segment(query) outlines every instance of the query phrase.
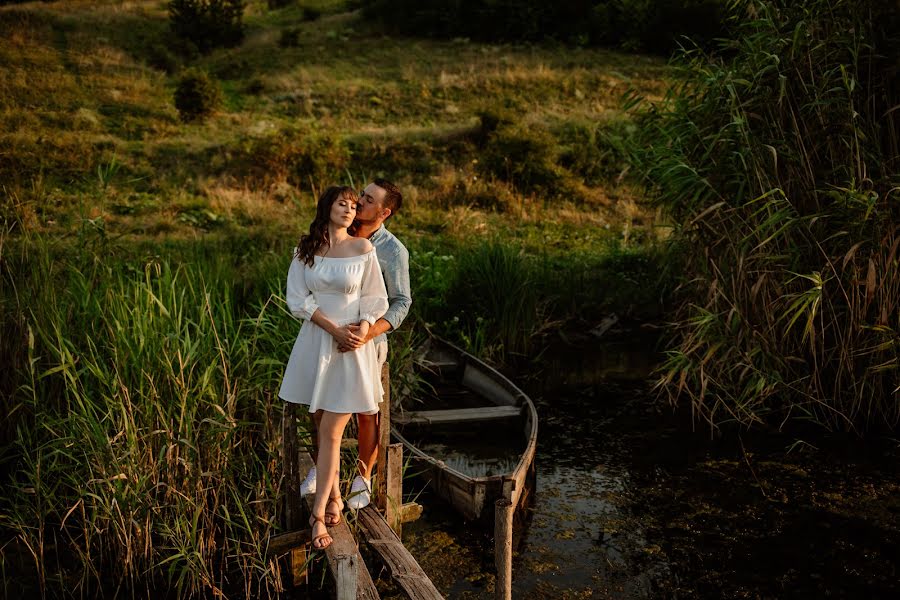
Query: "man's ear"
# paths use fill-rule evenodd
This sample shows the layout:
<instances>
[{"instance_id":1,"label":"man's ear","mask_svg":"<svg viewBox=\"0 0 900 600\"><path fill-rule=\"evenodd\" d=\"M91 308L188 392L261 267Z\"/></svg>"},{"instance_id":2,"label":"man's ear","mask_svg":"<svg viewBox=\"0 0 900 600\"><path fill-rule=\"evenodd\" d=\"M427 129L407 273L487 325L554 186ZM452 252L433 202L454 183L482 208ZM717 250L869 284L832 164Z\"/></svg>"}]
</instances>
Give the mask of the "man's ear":
<instances>
[{"instance_id":1,"label":"man's ear","mask_svg":"<svg viewBox=\"0 0 900 600\"><path fill-rule=\"evenodd\" d=\"M383 220L387 220L390 216L392 213L391 209L386 207L382 209Z\"/></svg>"}]
</instances>

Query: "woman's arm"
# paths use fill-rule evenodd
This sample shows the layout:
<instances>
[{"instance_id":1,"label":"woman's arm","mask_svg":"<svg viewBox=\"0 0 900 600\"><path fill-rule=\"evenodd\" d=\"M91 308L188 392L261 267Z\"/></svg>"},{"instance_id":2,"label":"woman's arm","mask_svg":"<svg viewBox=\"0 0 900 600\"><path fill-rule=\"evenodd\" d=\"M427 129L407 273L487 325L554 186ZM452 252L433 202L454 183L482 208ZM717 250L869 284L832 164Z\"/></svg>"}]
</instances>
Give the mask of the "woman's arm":
<instances>
[{"instance_id":1,"label":"woman's arm","mask_svg":"<svg viewBox=\"0 0 900 600\"><path fill-rule=\"evenodd\" d=\"M295 257L292 261L288 274L286 302L291 313L297 318L311 321L334 337L338 344L361 344L364 338L351 331L347 326L339 327L320 310L314 296L309 289L305 280L306 264Z\"/></svg>"}]
</instances>

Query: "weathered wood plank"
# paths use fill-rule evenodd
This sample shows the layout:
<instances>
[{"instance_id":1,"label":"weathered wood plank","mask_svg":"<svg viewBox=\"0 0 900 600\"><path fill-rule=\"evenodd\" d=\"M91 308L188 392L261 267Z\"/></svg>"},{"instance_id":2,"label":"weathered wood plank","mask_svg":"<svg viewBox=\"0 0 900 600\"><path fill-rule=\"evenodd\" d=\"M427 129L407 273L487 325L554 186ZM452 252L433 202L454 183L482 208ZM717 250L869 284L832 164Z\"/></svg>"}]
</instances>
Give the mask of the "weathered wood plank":
<instances>
[{"instance_id":1,"label":"weathered wood plank","mask_svg":"<svg viewBox=\"0 0 900 600\"><path fill-rule=\"evenodd\" d=\"M365 565L360 565L361 562L360 555L358 554L342 555L337 556L335 560L336 564L335 576L336 586L336 596L337 600L356 600L357 596L358 580L360 568L365 569Z\"/></svg>"},{"instance_id":2,"label":"weathered wood plank","mask_svg":"<svg viewBox=\"0 0 900 600\"><path fill-rule=\"evenodd\" d=\"M444 424L473 422L517 418L521 416L521 408L517 406L490 406L464 409L436 410L426 411L409 411L395 417L394 422L401 424Z\"/></svg>"},{"instance_id":3,"label":"weathered wood plank","mask_svg":"<svg viewBox=\"0 0 900 600\"><path fill-rule=\"evenodd\" d=\"M359 553L357 544L350 531L345 518L338 525L328 527L328 531L335 541L324 551L333 576L337 578L339 572L338 557L349 555L356 555L358 567L357 571L357 598L367 600L379 600L379 596L368 569L364 567L364 563ZM307 472L313 465L311 457L306 452L298 454L298 466L302 472ZM310 494L305 499L308 507L311 511L315 497Z\"/></svg>"},{"instance_id":4,"label":"weathered wood plank","mask_svg":"<svg viewBox=\"0 0 900 600\"><path fill-rule=\"evenodd\" d=\"M307 528L305 529L297 530L275 535L270 537L268 543L266 550L268 556L277 556L285 553L294 548L304 546L310 542L311 536L311 529Z\"/></svg>"},{"instance_id":5,"label":"weathered wood plank","mask_svg":"<svg viewBox=\"0 0 900 600\"><path fill-rule=\"evenodd\" d=\"M422 599L431 600L444 598L424 572L415 559L403 545L400 539L377 510L371 505L359 511L357 523L364 535L366 542L380 557L394 580L409 598L416 600Z\"/></svg>"}]
</instances>

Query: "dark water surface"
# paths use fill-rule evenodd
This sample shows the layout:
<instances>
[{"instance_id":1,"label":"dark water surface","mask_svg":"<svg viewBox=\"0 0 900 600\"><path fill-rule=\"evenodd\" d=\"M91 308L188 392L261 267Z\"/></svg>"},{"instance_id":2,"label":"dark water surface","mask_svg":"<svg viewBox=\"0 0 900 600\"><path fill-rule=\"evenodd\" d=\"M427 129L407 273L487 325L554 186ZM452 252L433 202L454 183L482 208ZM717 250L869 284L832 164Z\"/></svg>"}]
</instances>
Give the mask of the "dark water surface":
<instances>
[{"instance_id":1,"label":"dark water surface","mask_svg":"<svg viewBox=\"0 0 900 600\"><path fill-rule=\"evenodd\" d=\"M561 342L545 354L545 372L527 377L510 374L535 400L540 418L535 499L514 558L514 598L900 598L900 454L897 440L875 439L865 443L815 431L799 434L727 431L714 440L706 428L693 432L689 415L674 415L669 408L654 401L646 379L656 360L653 335L637 331L610 332L610 341L603 344L584 338L573 344ZM493 598L493 533L466 523L425 489L418 500L426 507L422 520L405 526L404 541L442 592L450 598Z\"/></svg>"}]
</instances>

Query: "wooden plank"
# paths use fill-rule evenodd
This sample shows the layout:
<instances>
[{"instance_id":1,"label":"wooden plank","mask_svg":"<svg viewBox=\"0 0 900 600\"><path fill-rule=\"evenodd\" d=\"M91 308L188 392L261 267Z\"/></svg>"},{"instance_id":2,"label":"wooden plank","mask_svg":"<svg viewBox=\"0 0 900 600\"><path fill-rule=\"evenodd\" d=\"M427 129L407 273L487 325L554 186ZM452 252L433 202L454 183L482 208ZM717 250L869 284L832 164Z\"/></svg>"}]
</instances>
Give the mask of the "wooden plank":
<instances>
[{"instance_id":1,"label":"wooden plank","mask_svg":"<svg viewBox=\"0 0 900 600\"><path fill-rule=\"evenodd\" d=\"M356 568L357 576L357 598L365 600L379 600L379 595L367 568L363 567L364 563L358 551L357 544L348 527L346 518L343 518L340 524L328 527L328 531L335 541L324 551L333 576L337 578L338 570L338 557L349 555L357 556L357 564L360 568ZM307 472L313 465L311 457L306 452L298 454L298 466L302 472ZM314 495L310 494L305 497L307 506L311 511L314 501Z\"/></svg>"},{"instance_id":2,"label":"wooden plank","mask_svg":"<svg viewBox=\"0 0 900 600\"><path fill-rule=\"evenodd\" d=\"M361 560L357 561L358 553L354 555L352 554L339 555L335 558L336 566L335 574L336 588L336 596L337 600L356 600L357 596L358 580L358 572Z\"/></svg>"},{"instance_id":3,"label":"wooden plank","mask_svg":"<svg viewBox=\"0 0 900 600\"><path fill-rule=\"evenodd\" d=\"M294 548L305 546L310 542L311 536L311 529L307 528L305 529L292 531L272 536L269 539L266 549L267 556L274 557L285 553Z\"/></svg>"},{"instance_id":4,"label":"wooden plank","mask_svg":"<svg viewBox=\"0 0 900 600\"><path fill-rule=\"evenodd\" d=\"M401 507L403 503L402 488L403 445L399 443L388 446L384 462L387 485L387 495L384 513L385 519L397 536L401 536L402 527L401 512Z\"/></svg>"},{"instance_id":5,"label":"wooden plank","mask_svg":"<svg viewBox=\"0 0 900 600\"><path fill-rule=\"evenodd\" d=\"M391 416L391 409L389 365L386 361L382 368L381 381L384 392L383 402L379 414L379 439L377 456L378 460L377 464L378 474L374 488L375 504L382 511L386 510L387 504L387 479L384 475L386 471L387 449L390 444Z\"/></svg>"},{"instance_id":6,"label":"wooden plank","mask_svg":"<svg viewBox=\"0 0 900 600\"><path fill-rule=\"evenodd\" d=\"M394 421L400 424L444 424L488 421L521 417L521 408L517 406L489 406L475 408L425 411L410 411L397 416Z\"/></svg>"},{"instance_id":7,"label":"wooden plank","mask_svg":"<svg viewBox=\"0 0 900 600\"><path fill-rule=\"evenodd\" d=\"M403 545L400 539L377 510L371 505L359 511L357 523L364 535L366 542L381 558L393 579L409 598L416 600L432 600L442 598L441 594L424 572L416 560Z\"/></svg>"}]
</instances>

